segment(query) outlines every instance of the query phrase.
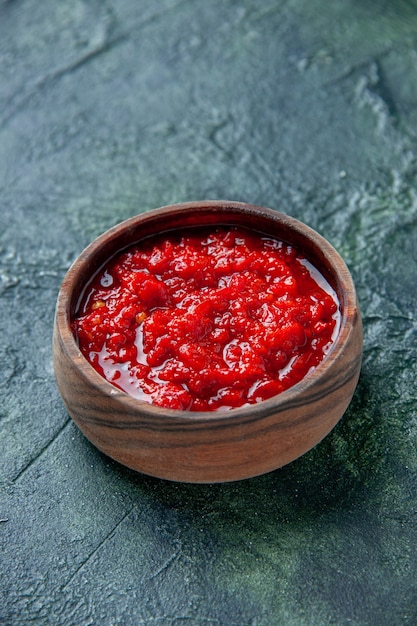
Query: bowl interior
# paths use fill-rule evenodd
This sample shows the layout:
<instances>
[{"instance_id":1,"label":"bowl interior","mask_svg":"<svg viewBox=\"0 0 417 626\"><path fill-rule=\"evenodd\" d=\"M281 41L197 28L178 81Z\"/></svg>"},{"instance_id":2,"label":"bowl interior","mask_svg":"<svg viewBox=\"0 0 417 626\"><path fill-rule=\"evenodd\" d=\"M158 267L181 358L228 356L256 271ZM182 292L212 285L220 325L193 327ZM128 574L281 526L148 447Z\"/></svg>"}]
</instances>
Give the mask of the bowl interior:
<instances>
[{"instance_id":1,"label":"bowl interior","mask_svg":"<svg viewBox=\"0 0 417 626\"><path fill-rule=\"evenodd\" d=\"M62 286L57 307L57 323L71 359L78 359L80 355L76 339L71 328L71 324L81 304L84 292L95 275L114 255L146 238L166 232L213 225L226 226L236 225L282 240L294 246L324 277L337 295L339 301L340 315L339 329L332 346L318 365L301 380L278 395L256 404L230 410L217 409L216 419L231 419L231 413L249 416L257 406L259 411L269 412L299 393L319 379L344 350L352 330L352 322L358 315L355 289L348 269L335 249L318 233L297 220L271 209L235 202L210 201L168 206L147 212L124 221L97 238L84 250L67 273ZM84 362L83 373L93 386L108 396L114 394L114 386L100 375L82 356ZM122 392L125 397L122 401L129 406L133 403L147 413L158 416L162 408L129 396L126 392ZM192 419L213 419L213 411L201 412ZM182 419L183 411L170 408Z\"/></svg>"}]
</instances>

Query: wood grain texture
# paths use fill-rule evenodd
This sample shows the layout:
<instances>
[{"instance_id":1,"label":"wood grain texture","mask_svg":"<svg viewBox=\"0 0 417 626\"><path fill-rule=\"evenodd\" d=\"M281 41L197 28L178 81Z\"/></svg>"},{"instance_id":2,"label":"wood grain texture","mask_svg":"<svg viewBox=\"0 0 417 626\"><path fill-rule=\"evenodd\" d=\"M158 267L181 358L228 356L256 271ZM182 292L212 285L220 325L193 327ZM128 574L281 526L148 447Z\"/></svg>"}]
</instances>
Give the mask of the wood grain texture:
<instances>
[{"instance_id":1,"label":"wood grain texture","mask_svg":"<svg viewBox=\"0 0 417 626\"><path fill-rule=\"evenodd\" d=\"M237 480L258 475L285 465L311 449L334 427L345 411L354 392L360 372L362 349L362 325L355 289L347 267L332 246L316 232L296 220L270 209L235 202L207 201L164 207L127 220L105 233L84 250L69 270L62 284L57 303L54 328L53 348L55 373L59 389L69 413L86 437L103 452L128 467L153 476L184 482L216 482ZM207 224L234 224L247 227L294 244L322 273L338 294L341 310L341 325L339 334L331 350L319 366L299 383L281 394L258 404L230 411L200 413L164 409L137 400L116 388L99 375L80 353L70 326L85 285L108 258L125 247L151 235L165 231Z\"/></svg>"}]
</instances>

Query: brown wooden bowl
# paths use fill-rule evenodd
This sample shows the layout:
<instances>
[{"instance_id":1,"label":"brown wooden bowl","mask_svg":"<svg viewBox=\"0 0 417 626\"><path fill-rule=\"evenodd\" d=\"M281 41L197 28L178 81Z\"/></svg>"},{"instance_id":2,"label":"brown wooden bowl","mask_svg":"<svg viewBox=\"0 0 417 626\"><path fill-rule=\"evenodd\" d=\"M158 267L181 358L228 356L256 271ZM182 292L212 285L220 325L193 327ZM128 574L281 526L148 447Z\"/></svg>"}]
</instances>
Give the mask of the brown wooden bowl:
<instances>
[{"instance_id":1,"label":"brown wooden bowl","mask_svg":"<svg viewBox=\"0 0 417 626\"><path fill-rule=\"evenodd\" d=\"M237 202L207 201L168 206L136 216L116 226L93 241L72 265L64 279L57 301L53 343L54 366L58 387L70 415L88 439L103 452L127 467L152 476L178 481L201 483L231 481L260 475L289 463L312 448L334 427L345 411L355 390L360 370L362 350L362 324L354 285L346 265L331 245L313 230L296 220L273 210ZM70 326L85 286L109 258L122 249L150 235L197 225L240 225L291 243L321 272L336 292L340 301L341 317L340 330L331 349L322 362L300 382L283 393L251 406L214 412L192 412L161 408L134 398L114 386L98 374L80 352Z\"/></svg>"}]
</instances>

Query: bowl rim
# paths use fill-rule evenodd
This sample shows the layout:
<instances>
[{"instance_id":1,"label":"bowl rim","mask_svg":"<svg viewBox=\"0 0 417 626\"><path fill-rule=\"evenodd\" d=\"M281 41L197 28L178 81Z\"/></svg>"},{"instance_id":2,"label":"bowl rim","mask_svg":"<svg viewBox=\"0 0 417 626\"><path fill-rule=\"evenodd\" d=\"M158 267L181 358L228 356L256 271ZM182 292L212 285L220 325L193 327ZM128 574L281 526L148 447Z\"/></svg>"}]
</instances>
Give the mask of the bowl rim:
<instances>
[{"instance_id":1,"label":"bowl rim","mask_svg":"<svg viewBox=\"0 0 417 626\"><path fill-rule=\"evenodd\" d=\"M236 420L242 423L258 419L288 408L290 400L309 390L323 376L342 353L353 330L353 323L360 314L354 283L346 263L334 247L319 233L298 219L274 209L238 201L222 200L204 200L165 205L155 209L147 210L120 222L101 234L85 247L69 267L62 282L58 295L55 313L55 331L59 336L60 344L72 362L78 362L82 367L82 376L101 393L118 401L128 414L132 415L136 411L140 411L142 420L145 415L152 421L170 421L192 424L203 424L209 422L212 427L225 421L230 423ZM134 397L115 386L97 372L81 352L71 327L71 310L79 305L80 295L74 307L74 289L81 272L97 256L105 242L112 241L123 233L135 229L145 221L154 222L173 212L184 215L194 210L226 210L232 214L248 214L255 218L261 216L267 221L271 219L310 242L319 250L328 264L328 269L340 284L339 300L341 317L339 331L332 345L320 363L297 383L279 394L258 403L229 409L222 409L214 411L190 411L160 407ZM139 237L109 255L109 259L123 249L141 241L144 237ZM103 263L90 273L90 281L103 265ZM89 283L88 279L80 291L81 295ZM175 228L168 228L166 232L172 232Z\"/></svg>"}]
</instances>

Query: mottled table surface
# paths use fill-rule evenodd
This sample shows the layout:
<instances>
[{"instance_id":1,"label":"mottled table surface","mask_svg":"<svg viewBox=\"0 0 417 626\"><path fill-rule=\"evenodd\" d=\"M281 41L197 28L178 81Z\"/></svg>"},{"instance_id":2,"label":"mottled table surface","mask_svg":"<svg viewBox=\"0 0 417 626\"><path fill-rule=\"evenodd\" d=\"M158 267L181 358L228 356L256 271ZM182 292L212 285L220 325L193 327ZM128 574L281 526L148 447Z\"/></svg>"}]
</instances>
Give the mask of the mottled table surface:
<instances>
[{"instance_id":1,"label":"mottled table surface","mask_svg":"<svg viewBox=\"0 0 417 626\"><path fill-rule=\"evenodd\" d=\"M417 623L417 27L416 0L264 0L72 1L0 0L0 480L0 624L302 626L335 624L392 626ZM363 314L365 338L363 368L355 396L342 421L318 447L288 466L262 477L223 485L175 484L135 474L101 455L80 433L67 414L55 385L51 354L51 338L55 301L68 265L94 237L127 217L164 204L208 198L239 200L269 206L295 216L322 233L344 257L354 277Z\"/></svg>"}]
</instances>

